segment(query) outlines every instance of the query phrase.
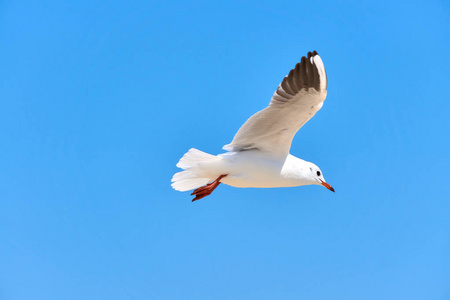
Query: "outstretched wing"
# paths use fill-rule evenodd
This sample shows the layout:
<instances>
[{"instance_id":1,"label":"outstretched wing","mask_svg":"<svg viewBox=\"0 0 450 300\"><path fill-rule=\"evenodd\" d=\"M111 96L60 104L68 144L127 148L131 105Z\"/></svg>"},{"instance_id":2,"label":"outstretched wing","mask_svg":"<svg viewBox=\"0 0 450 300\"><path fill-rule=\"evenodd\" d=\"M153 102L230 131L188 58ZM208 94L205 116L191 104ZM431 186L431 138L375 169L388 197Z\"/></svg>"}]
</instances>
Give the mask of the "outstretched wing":
<instances>
[{"instance_id":1,"label":"outstretched wing","mask_svg":"<svg viewBox=\"0 0 450 300\"><path fill-rule=\"evenodd\" d=\"M289 73L283 80L274 93L268 107L258 112L249 118L239 130L230 144L224 146L223 149L229 151L240 151L252 149L258 149L262 151L278 154L288 154L290 149L292 140L296 133L322 106L327 94L327 81L326 72L322 60L316 51L308 53L307 57L302 57L300 62Z\"/></svg>"}]
</instances>

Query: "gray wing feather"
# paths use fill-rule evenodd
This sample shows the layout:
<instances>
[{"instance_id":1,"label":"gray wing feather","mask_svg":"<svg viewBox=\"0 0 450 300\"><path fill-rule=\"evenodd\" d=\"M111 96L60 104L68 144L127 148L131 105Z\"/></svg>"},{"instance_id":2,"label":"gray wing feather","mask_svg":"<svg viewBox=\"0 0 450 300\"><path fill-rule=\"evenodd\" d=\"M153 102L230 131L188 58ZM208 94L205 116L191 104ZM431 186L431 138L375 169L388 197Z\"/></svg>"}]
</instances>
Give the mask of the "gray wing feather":
<instances>
[{"instance_id":1,"label":"gray wing feather","mask_svg":"<svg viewBox=\"0 0 450 300\"><path fill-rule=\"evenodd\" d=\"M298 130L321 108L326 97L327 90L327 79L325 69L322 61L316 51L308 53L307 57L302 57L300 62L295 66L283 80L274 93L268 107L249 118L239 130L231 143L222 148L228 151L242 151L252 149L259 149L263 151L284 154L288 154L292 140Z\"/></svg>"}]
</instances>

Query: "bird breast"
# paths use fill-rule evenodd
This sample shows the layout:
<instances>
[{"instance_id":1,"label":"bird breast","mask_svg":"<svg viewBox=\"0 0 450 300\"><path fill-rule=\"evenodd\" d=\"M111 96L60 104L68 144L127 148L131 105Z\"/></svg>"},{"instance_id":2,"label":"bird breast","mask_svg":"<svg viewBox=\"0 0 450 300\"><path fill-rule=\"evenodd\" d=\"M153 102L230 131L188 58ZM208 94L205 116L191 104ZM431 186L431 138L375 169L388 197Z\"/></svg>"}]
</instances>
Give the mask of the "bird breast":
<instances>
[{"instance_id":1,"label":"bird breast","mask_svg":"<svg viewBox=\"0 0 450 300\"><path fill-rule=\"evenodd\" d=\"M287 156L275 157L271 154L267 154L258 150L249 150L238 152L232 152L221 155L224 158L223 163L223 172L229 174L220 181L228 185L236 187L252 187L259 188L288 187L302 185L295 171L294 157L290 155Z\"/></svg>"}]
</instances>

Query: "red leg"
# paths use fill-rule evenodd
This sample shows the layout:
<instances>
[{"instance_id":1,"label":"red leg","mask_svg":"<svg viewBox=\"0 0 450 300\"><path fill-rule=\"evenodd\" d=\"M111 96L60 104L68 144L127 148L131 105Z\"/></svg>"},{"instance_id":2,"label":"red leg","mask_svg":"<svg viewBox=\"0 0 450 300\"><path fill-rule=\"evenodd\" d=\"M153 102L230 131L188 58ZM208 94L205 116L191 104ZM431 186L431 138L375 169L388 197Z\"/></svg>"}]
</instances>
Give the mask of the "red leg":
<instances>
[{"instance_id":1,"label":"red leg","mask_svg":"<svg viewBox=\"0 0 450 300\"><path fill-rule=\"evenodd\" d=\"M220 182L220 180L226 176L228 175L220 175L216 180L202 187L198 188L191 193L191 195L195 195L196 196L192 201L192 202L200 199L209 195L219 186Z\"/></svg>"}]
</instances>

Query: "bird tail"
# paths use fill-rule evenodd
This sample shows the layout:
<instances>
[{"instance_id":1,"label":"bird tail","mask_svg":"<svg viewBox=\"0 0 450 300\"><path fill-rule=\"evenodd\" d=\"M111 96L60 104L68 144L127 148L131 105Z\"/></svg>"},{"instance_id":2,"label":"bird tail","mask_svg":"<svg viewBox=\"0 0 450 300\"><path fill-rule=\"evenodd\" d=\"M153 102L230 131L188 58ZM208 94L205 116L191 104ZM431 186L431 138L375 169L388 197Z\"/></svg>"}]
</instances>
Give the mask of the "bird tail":
<instances>
[{"instance_id":1,"label":"bird tail","mask_svg":"<svg viewBox=\"0 0 450 300\"><path fill-rule=\"evenodd\" d=\"M215 179L209 177L204 170L200 166L201 163L206 163L221 160L221 157L216 156L206 153L192 147L180 160L176 166L185 170L174 174L171 185L175 190L182 191L186 191L198 188L205 185Z\"/></svg>"}]
</instances>

